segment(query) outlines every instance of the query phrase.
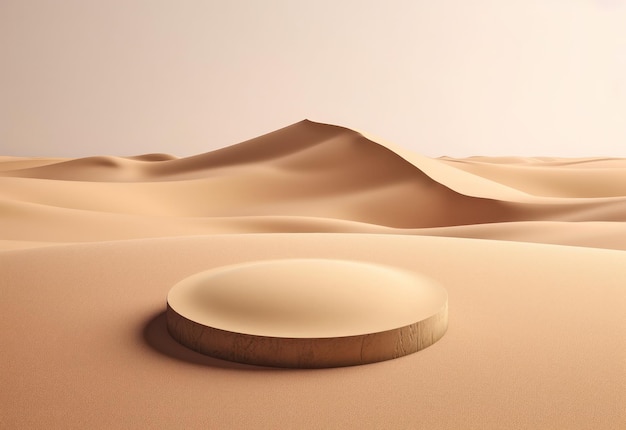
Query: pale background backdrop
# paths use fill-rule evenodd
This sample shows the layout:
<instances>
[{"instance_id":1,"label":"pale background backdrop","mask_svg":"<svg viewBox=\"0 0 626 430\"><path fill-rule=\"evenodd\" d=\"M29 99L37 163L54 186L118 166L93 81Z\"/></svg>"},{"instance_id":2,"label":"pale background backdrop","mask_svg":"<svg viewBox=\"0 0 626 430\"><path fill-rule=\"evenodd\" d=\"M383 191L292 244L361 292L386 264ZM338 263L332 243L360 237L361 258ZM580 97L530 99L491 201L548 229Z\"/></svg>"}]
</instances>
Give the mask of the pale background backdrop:
<instances>
[{"instance_id":1,"label":"pale background backdrop","mask_svg":"<svg viewBox=\"0 0 626 430\"><path fill-rule=\"evenodd\" d=\"M360 129L429 156L503 155L626 156L626 5L620 0L412 0L401 1L335 0L220 0L100 0L0 0L0 155L49 156L128 155L152 152L165 152L185 156L233 144L307 118Z\"/></svg>"}]
</instances>

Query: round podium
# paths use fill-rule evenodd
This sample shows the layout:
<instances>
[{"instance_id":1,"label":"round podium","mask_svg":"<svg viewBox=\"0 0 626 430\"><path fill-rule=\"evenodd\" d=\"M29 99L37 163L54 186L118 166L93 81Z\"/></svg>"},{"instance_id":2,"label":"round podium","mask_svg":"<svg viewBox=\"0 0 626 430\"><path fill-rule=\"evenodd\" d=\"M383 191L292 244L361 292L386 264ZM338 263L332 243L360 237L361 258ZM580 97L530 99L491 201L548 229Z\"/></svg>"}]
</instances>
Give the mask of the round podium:
<instances>
[{"instance_id":1,"label":"round podium","mask_svg":"<svg viewBox=\"0 0 626 430\"><path fill-rule=\"evenodd\" d=\"M185 346L204 354L222 359L249 364L280 367L311 368L350 366L397 358L426 348L441 338L447 329L448 311L446 290L435 282L412 272L382 265L351 261L323 259L286 259L261 261L221 267L195 274L175 284L167 296L167 327L172 337Z\"/></svg>"}]
</instances>

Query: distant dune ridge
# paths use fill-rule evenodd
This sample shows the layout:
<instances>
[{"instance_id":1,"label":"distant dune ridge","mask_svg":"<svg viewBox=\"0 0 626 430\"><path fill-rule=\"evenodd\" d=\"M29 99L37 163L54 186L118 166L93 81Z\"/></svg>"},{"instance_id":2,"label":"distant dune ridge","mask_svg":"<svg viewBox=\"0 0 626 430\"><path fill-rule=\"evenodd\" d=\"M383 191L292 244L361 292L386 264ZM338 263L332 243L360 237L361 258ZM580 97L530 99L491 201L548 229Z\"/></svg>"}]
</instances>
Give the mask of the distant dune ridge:
<instances>
[{"instance_id":1,"label":"distant dune ridge","mask_svg":"<svg viewBox=\"0 0 626 430\"><path fill-rule=\"evenodd\" d=\"M306 120L223 149L183 158L167 154L124 156L105 155L74 159L0 156L0 268L3 298L0 313L2 428L252 428L367 428L502 428L505 422L516 428L620 429L626 421L626 244L626 159L608 158L501 157L427 158L356 130ZM233 364L206 357L180 346L167 335L164 318L165 298L173 284L195 273L230 264L285 258L332 258L384 264L425 275L448 289L449 327L443 339L416 354L372 365L315 372L280 371ZM296 275L284 282L299 282Z\"/></svg>"},{"instance_id":2,"label":"distant dune ridge","mask_svg":"<svg viewBox=\"0 0 626 430\"><path fill-rule=\"evenodd\" d=\"M599 231L626 236L626 178L623 160L592 159L576 160L496 158L492 163L485 157L457 160L446 158L432 160L371 140L362 134L342 127L303 121L225 149L185 158L162 154L127 157L97 156L78 159L29 159L9 158L0 163L0 201L4 208L2 239L14 241L40 241L67 242L132 238L241 231L246 232L359 232L452 235L503 239L524 240L525 233L534 226L527 221L558 223L569 222L594 222ZM569 224L573 237L579 237L581 246L599 246L595 241L587 242L586 226ZM546 235L546 241L560 243L556 235ZM78 227L69 232L62 227L69 223ZM529 231L528 240L535 241L537 237ZM562 231L565 225L553 226ZM607 247L616 247L614 240Z\"/></svg>"}]
</instances>

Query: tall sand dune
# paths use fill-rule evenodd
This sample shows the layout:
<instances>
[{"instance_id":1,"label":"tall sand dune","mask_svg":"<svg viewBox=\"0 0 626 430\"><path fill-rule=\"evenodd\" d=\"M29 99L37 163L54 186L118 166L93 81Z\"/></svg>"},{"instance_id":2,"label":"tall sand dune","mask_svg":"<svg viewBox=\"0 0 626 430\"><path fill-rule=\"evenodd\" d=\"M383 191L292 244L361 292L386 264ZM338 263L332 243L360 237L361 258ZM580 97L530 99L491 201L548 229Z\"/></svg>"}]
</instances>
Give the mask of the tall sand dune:
<instances>
[{"instance_id":1,"label":"tall sand dune","mask_svg":"<svg viewBox=\"0 0 626 430\"><path fill-rule=\"evenodd\" d=\"M576 221L621 222L626 220L626 197L617 194L620 185L614 186L610 196L601 193L585 198L572 198L571 192L555 198L504 199L496 198L502 190L496 187L493 196L489 195L490 185L479 198L471 190L483 180L482 176L451 168L444 162L408 154L401 156L384 145L366 138L363 134L340 127L305 121L228 148L196 156L178 159L161 155L141 157L92 157L47 164L40 166L0 172L0 199L7 204L18 202L93 212L165 217L236 217L261 216L329 218L406 229L527 221ZM556 182L541 172L535 180L551 186ZM452 172L450 184L432 179ZM590 170L585 170L580 177L570 188L574 189ZM569 170L561 182L567 182L574 173ZM468 190L459 191L466 182ZM497 183L492 174L489 183Z\"/></svg>"},{"instance_id":2,"label":"tall sand dune","mask_svg":"<svg viewBox=\"0 0 626 430\"><path fill-rule=\"evenodd\" d=\"M449 428L622 429L626 421L626 192L626 160L613 158L502 157L428 158L369 135L337 126L304 121L217 151L181 158L170 154L98 155L78 159L0 156L0 270L3 299L0 303L0 428L21 429L50 428ZM422 351L393 360L351 368L316 370L285 370L241 365L204 356L178 344L166 333L165 296L175 283L195 273L230 264L285 258L341 259L381 264L428 276L447 289L449 308L448 332L442 339ZM285 286L298 283L298 274L291 273L283 280Z\"/></svg>"}]
</instances>

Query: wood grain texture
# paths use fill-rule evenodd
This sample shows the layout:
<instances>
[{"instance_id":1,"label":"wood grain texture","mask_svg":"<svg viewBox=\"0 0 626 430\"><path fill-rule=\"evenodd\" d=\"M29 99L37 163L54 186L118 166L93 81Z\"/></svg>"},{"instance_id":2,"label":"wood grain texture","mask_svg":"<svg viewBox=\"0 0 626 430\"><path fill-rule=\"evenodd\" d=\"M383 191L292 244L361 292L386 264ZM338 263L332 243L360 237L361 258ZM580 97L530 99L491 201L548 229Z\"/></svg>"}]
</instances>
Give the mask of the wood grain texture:
<instances>
[{"instance_id":1,"label":"wood grain texture","mask_svg":"<svg viewBox=\"0 0 626 430\"><path fill-rule=\"evenodd\" d=\"M236 333L206 326L190 320L179 314L168 305L167 310L167 325L170 335L180 343L196 351L214 357L230 361L256 365L293 368L320 368L348 366L365 364L392 359L416 352L433 344L445 334L448 324L448 307L447 302L438 312L425 319L406 326L381 332L361 335L325 338L292 338L270 337Z\"/></svg>"}]
</instances>

